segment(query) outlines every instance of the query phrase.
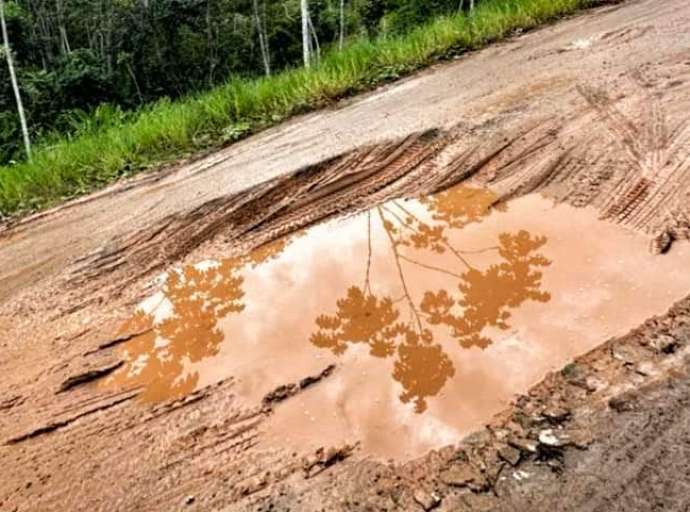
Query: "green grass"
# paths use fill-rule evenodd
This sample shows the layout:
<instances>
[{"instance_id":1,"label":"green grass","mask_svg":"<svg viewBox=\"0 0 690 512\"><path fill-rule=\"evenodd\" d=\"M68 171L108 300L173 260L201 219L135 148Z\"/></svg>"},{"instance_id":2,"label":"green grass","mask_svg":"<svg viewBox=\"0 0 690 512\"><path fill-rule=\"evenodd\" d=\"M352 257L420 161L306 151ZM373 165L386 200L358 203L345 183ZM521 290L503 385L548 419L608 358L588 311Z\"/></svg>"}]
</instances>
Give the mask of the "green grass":
<instances>
[{"instance_id":1,"label":"green grass","mask_svg":"<svg viewBox=\"0 0 690 512\"><path fill-rule=\"evenodd\" d=\"M510 35L517 29L529 29L592 4L595 0L486 0L479 4L471 16L459 15L440 17L402 36L353 41L341 52L332 51L325 55L319 66L311 70L291 69L271 77L248 80L232 80L220 87L173 102L162 100L131 114L123 114L111 108L101 108L97 121L85 120L75 136L42 141L35 146L33 161L0 168L0 216L17 215L48 207L66 199L94 190L122 177L204 149L218 147L275 124L295 114L318 108L345 96L369 89L447 57L479 48Z\"/></svg>"}]
</instances>

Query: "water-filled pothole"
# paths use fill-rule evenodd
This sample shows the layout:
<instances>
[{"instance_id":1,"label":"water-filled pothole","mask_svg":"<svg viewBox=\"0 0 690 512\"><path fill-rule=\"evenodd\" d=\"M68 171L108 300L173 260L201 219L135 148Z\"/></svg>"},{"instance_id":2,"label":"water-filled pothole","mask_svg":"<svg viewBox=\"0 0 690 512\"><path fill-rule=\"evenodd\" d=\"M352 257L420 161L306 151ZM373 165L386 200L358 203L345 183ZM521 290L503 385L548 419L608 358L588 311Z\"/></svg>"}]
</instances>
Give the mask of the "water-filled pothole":
<instances>
[{"instance_id":1,"label":"water-filled pothole","mask_svg":"<svg viewBox=\"0 0 690 512\"><path fill-rule=\"evenodd\" d=\"M680 246L664 258L648 255L645 238L598 220L595 211L555 204L536 194L494 207L495 197L488 191L460 186L422 200L395 200L350 218L328 222L256 250L247 256L192 266L167 273L160 292L143 303L125 329L131 332L152 328L123 347L124 366L103 384L109 386L143 385L142 399L153 401L183 396L193 390L233 375L239 397L254 405L277 386L317 374L333 361L339 366L332 376L277 407L265 436L282 446L310 449L325 445L359 441L367 452L384 457L407 458L455 441L479 426L546 373L611 336L623 333L687 294L690 273L680 273L690 254L689 246Z\"/></svg>"}]
</instances>

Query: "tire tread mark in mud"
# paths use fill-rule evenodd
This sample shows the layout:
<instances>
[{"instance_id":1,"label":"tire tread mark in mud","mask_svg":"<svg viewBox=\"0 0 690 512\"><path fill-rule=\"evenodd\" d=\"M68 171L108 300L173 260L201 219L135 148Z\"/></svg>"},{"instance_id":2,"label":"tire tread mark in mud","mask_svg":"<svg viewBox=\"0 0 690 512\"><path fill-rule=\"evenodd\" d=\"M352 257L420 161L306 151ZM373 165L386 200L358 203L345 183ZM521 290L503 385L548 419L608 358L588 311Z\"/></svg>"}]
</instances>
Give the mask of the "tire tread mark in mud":
<instances>
[{"instance_id":1,"label":"tire tread mark in mud","mask_svg":"<svg viewBox=\"0 0 690 512\"><path fill-rule=\"evenodd\" d=\"M690 144L690 134L687 129L689 120L685 120L669 131L667 119L658 97L647 90L651 87L637 71L629 76L635 88L642 116L637 124L618 109L604 91L581 85L578 90L598 116L615 144L622 150L629 167L628 171L622 174L610 190L602 208L602 217L654 235L651 249L655 252L663 251L675 238L685 237L685 231L673 227L676 223L672 218L682 216L683 207L688 208L679 197L679 192L684 193L690 183L687 175L690 168L690 156L685 148Z\"/></svg>"},{"instance_id":2,"label":"tire tread mark in mud","mask_svg":"<svg viewBox=\"0 0 690 512\"><path fill-rule=\"evenodd\" d=\"M216 199L190 212L175 215L161 221L158 225L112 243L110 248L91 255L77 263L71 273L71 280L74 287L97 283L99 277L115 271L124 274L121 286L159 269L168 262L181 259L191 250L210 240L222 231L229 242L242 239L245 244L250 243L259 231L261 244L345 210L354 204L363 203L371 193L396 184L396 182L439 152L445 146L438 143L444 139L438 131L432 130L409 136L401 140L369 147L338 157L259 186L247 193Z\"/></svg>"}]
</instances>

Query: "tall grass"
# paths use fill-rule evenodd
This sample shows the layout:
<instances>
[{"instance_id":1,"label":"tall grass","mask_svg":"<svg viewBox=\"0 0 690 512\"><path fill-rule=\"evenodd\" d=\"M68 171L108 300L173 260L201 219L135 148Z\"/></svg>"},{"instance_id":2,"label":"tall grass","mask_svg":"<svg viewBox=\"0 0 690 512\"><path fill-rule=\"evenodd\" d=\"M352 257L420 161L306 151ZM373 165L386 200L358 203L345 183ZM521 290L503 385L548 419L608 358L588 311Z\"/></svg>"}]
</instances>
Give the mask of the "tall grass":
<instances>
[{"instance_id":1,"label":"tall grass","mask_svg":"<svg viewBox=\"0 0 690 512\"><path fill-rule=\"evenodd\" d=\"M133 114L125 115L115 109L102 109L96 122L85 120L75 136L45 140L36 146L33 161L0 168L0 215L11 215L39 209L108 184L118 178L205 148L217 147L281 121L292 115L322 106L337 99L369 88L413 71L440 59L466 51L479 48L509 35L517 29L528 29L560 16L588 6L596 0L485 0L469 15L460 14L438 18L402 36L353 41L342 51L332 51L326 54L318 67L311 70L292 69L270 77L248 80L235 79L220 87L176 101L162 100L145 107Z\"/></svg>"}]
</instances>

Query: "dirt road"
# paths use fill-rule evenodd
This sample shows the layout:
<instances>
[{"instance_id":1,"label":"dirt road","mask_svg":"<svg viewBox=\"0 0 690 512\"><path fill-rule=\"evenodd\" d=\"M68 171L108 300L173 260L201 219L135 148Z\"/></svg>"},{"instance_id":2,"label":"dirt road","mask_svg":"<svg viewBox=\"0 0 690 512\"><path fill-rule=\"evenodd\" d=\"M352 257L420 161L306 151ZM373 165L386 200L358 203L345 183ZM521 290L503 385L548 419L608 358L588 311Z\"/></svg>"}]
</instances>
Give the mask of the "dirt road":
<instances>
[{"instance_id":1,"label":"dirt road","mask_svg":"<svg viewBox=\"0 0 690 512\"><path fill-rule=\"evenodd\" d=\"M1 229L0 240L0 461L10 474L0 482L0 510L170 510L372 510L553 509L554 504L569 510L628 510L687 510L686 440L689 434L686 347L690 338L689 298L628 336L620 336L550 376L473 438L406 463L384 463L344 444L311 454L266 446L263 432L278 403L303 392L299 381L264 400L245 404L233 376L155 404L140 404L141 386L103 387L98 383L127 364L118 350L151 330L151 326L125 325L137 302L161 286L151 279L171 266L246 255L249 251L340 214L361 212L396 197L420 197L462 182L490 190L497 204L535 191L559 203L596 209L604 220L649 240L649 251L659 255L690 239L690 5L684 0L632 0L582 14L435 68L327 111L304 116L204 158L117 185L105 191ZM316 386L330 375L316 373L306 382ZM563 505L561 488L578 497ZM673 460L657 478L658 460ZM659 429L664 435L650 443ZM668 456L669 443L678 448Z\"/></svg>"}]
</instances>

